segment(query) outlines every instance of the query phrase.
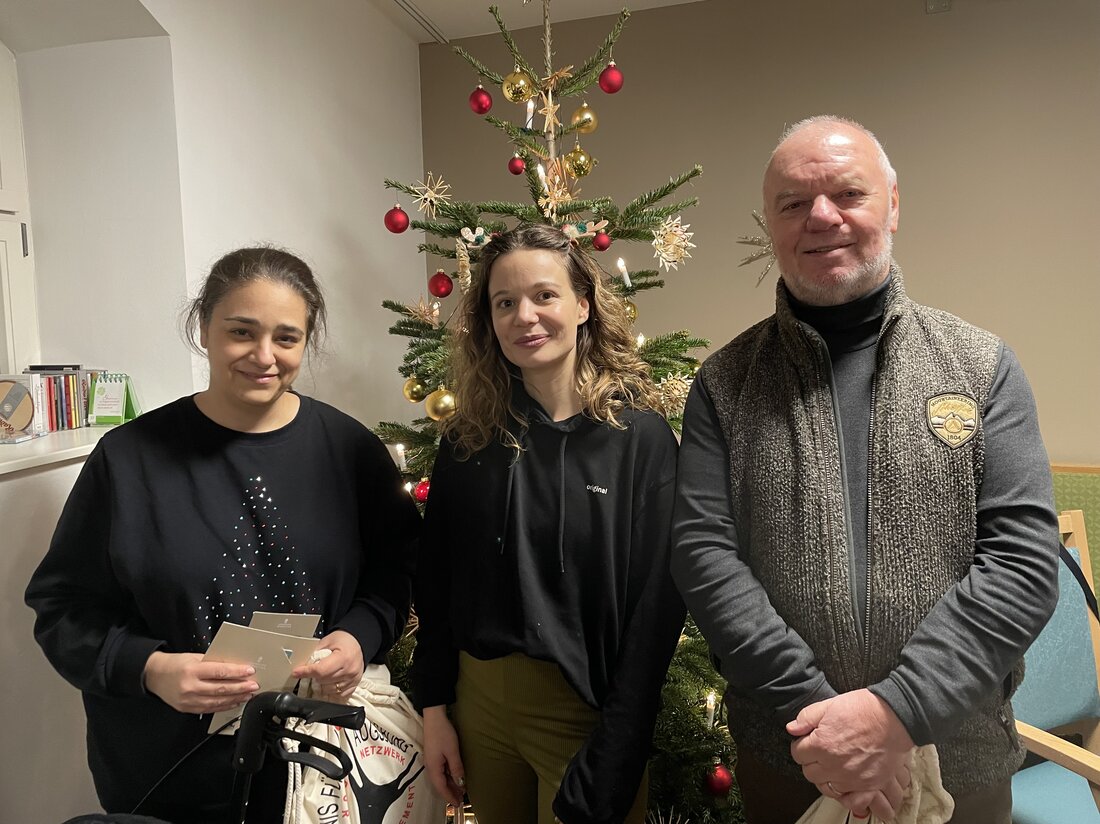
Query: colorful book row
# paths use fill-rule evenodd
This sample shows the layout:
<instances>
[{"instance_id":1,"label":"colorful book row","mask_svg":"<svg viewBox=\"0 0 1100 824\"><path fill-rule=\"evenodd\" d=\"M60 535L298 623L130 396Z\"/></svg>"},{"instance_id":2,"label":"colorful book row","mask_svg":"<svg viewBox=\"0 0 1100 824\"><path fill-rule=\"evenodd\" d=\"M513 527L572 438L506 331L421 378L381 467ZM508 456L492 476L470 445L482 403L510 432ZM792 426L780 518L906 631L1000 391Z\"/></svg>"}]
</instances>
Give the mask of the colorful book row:
<instances>
[{"instance_id":1,"label":"colorful book row","mask_svg":"<svg viewBox=\"0 0 1100 824\"><path fill-rule=\"evenodd\" d=\"M91 384L104 370L76 368L46 371L36 370L17 375L0 375L0 442L17 442L48 433L88 426L88 401Z\"/></svg>"}]
</instances>

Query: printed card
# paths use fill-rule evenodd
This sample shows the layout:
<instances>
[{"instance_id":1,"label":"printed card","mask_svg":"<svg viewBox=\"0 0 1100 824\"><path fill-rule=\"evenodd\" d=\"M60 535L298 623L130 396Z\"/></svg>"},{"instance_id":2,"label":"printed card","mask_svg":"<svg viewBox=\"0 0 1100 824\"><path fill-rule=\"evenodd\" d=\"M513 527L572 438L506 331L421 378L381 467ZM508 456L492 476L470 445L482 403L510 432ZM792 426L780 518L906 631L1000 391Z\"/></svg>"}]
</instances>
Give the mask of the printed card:
<instances>
[{"instance_id":1,"label":"printed card","mask_svg":"<svg viewBox=\"0 0 1100 824\"><path fill-rule=\"evenodd\" d=\"M204 657L204 661L250 664L257 670L254 677L259 686L259 691L287 690L293 687L292 670L297 666L307 664L319 641L311 637L304 638L225 622L220 627ZM239 708L214 714L209 730L212 732L240 713ZM225 730L225 734L232 734L237 729L235 724Z\"/></svg>"}]
</instances>

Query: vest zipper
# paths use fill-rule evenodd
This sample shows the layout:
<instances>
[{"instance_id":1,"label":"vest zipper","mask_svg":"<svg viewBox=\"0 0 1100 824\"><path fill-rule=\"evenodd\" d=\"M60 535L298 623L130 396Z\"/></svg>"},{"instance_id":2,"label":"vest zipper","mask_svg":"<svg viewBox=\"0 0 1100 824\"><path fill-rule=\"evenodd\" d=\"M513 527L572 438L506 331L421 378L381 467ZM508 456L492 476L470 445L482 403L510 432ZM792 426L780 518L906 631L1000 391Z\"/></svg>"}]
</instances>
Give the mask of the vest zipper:
<instances>
[{"instance_id":1,"label":"vest zipper","mask_svg":"<svg viewBox=\"0 0 1100 824\"><path fill-rule=\"evenodd\" d=\"M875 366L872 376L868 429L867 476L867 519L866 576L863 650L864 654L864 665L863 682L869 681L870 666L869 643L872 597L872 576L874 535L873 518L873 491L874 439L876 416L878 375L882 354L883 339L894 323L894 319L885 318L876 343Z\"/></svg>"},{"instance_id":2,"label":"vest zipper","mask_svg":"<svg viewBox=\"0 0 1100 824\"><path fill-rule=\"evenodd\" d=\"M841 477L842 494L846 516L843 523L848 557L850 598L852 599L851 616L863 653L862 660L857 663L857 667L861 669L866 667L866 630L861 624L860 608L855 584L856 564L847 483L845 477L845 467L839 403L832 386L830 361L826 344L815 330L808 329L799 324L805 338L812 351L816 376L819 383L824 385L829 393L834 417ZM827 500L831 495L831 486L828 471L824 476ZM822 378L822 363L828 368L830 379ZM828 428L821 422L818 426L823 433ZM832 534L831 523L827 533Z\"/></svg>"},{"instance_id":3,"label":"vest zipper","mask_svg":"<svg viewBox=\"0 0 1100 824\"><path fill-rule=\"evenodd\" d=\"M998 720L1001 726L1014 750L1020 749L1016 737L1015 725L1010 721L1006 712L1002 706L998 712Z\"/></svg>"},{"instance_id":4,"label":"vest zipper","mask_svg":"<svg viewBox=\"0 0 1100 824\"><path fill-rule=\"evenodd\" d=\"M869 641L871 613L871 601L873 546L872 471L878 369L877 362L879 354L876 350L876 367L872 376L868 433L867 499L866 566L863 646L865 667L869 667ZM864 672L864 681L868 679L868 673Z\"/></svg>"}]
</instances>

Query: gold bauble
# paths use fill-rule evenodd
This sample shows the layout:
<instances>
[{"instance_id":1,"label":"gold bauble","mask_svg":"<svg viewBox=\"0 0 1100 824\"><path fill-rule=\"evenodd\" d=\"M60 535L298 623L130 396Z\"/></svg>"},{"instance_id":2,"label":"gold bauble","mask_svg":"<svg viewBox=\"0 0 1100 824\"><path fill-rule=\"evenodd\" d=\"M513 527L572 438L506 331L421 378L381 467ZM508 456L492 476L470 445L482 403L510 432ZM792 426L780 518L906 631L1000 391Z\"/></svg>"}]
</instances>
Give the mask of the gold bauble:
<instances>
[{"instance_id":1,"label":"gold bauble","mask_svg":"<svg viewBox=\"0 0 1100 824\"><path fill-rule=\"evenodd\" d=\"M578 132L584 134L589 134L594 132L598 126L598 119L594 110L585 101L581 106L571 114L571 125L575 127Z\"/></svg>"},{"instance_id":2,"label":"gold bauble","mask_svg":"<svg viewBox=\"0 0 1100 824\"><path fill-rule=\"evenodd\" d=\"M424 400L428 393L428 388L422 383L418 377L412 376L405 381L403 387L403 394L406 400L412 403L418 403Z\"/></svg>"},{"instance_id":3,"label":"gold bauble","mask_svg":"<svg viewBox=\"0 0 1100 824\"><path fill-rule=\"evenodd\" d=\"M507 75L502 82L502 91L506 99L515 103L524 103L534 97L537 92L534 79L517 67L515 71Z\"/></svg>"},{"instance_id":4,"label":"gold bauble","mask_svg":"<svg viewBox=\"0 0 1100 824\"><path fill-rule=\"evenodd\" d=\"M428 395L425 399L425 412L433 420L440 421L454 414L457 407L456 396L448 389L441 387Z\"/></svg>"},{"instance_id":5,"label":"gold bauble","mask_svg":"<svg viewBox=\"0 0 1100 824\"><path fill-rule=\"evenodd\" d=\"M626 313L629 319L632 323L636 321L638 314L636 305L630 299L625 299L624 301Z\"/></svg>"},{"instance_id":6,"label":"gold bauble","mask_svg":"<svg viewBox=\"0 0 1100 824\"><path fill-rule=\"evenodd\" d=\"M566 170L569 174L576 178L584 177L590 173L597 161L582 148L577 144L574 149L567 153L563 159Z\"/></svg>"}]
</instances>

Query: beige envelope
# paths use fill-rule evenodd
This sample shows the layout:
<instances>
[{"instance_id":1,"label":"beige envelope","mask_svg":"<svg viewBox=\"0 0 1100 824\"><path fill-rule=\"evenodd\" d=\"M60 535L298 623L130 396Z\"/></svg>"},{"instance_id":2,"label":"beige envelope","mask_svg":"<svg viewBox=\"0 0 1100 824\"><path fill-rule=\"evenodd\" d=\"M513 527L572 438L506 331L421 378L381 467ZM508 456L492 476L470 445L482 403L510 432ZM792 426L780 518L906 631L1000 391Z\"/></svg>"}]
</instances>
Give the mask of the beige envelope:
<instances>
[{"instance_id":1,"label":"beige envelope","mask_svg":"<svg viewBox=\"0 0 1100 824\"><path fill-rule=\"evenodd\" d=\"M248 626L253 628L305 638L313 636L320 621L321 615L278 613L255 611Z\"/></svg>"},{"instance_id":2,"label":"beige envelope","mask_svg":"<svg viewBox=\"0 0 1100 824\"><path fill-rule=\"evenodd\" d=\"M204 657L204 661L250 664L257 670L254 677L259 686L259 691L282 690L292 689L294 682L290 674L295 667L306 664L319 643L318 639L310 637L304 638L225 622L220 627ZM214 714L209 730L212 732L241 713L240 708ZM225 730L225 734L232 734L237 729L235 724Z\"/></svg>"}]
</instances>

